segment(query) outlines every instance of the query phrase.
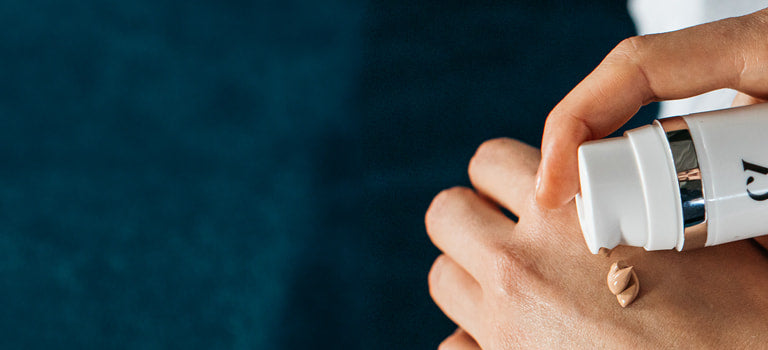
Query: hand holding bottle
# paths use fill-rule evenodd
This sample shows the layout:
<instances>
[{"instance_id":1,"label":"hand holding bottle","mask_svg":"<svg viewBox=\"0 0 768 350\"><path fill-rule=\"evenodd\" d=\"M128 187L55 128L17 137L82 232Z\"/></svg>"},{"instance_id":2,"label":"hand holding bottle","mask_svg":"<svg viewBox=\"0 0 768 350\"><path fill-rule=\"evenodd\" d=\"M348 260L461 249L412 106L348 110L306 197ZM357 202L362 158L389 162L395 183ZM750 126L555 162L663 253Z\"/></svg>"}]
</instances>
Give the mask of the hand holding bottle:
<instances>
[{"instance_id":1,"label":"hand holding bottle","mask_svg":"<svg viewBox=\"0 0 768 350\"><path fill-rule=\"evenodd\" d=\"M759 348L768 344L765 322L768 317L768 295L764 292L768 281L768 260L764 249L746 240L680 254L674 251L661 251L648 254L640 248L619 247L612 252L610 259L585 253L574 202L555 210L543 210L533 202L535 174L539 163L539 150L511 139L496 139L484 143L472 159L468 171L474 189L457 187L444 191L434 199L426 215L425 222L430 239L443 253L434 263L429 275L429 289L435 302L460 329L446 340L439 349L596 348L616 349L633 348ZM638 298L626 310L617 304L617 299L607 287L605 277L611 263L622 260L635 267L642 286ZM501 208L516 215L520 219L514 223Z\"/></svg>"},{"instance_id":2,"label":"hand holding bottle","mask_svg":"<svg viewBox=\"0 0 768 350\"><path fill-rule=\"evenodd\" d=\"M630 38L623 41L610 52L597 68L572 90L553 110L547 118L542 141L542 159L537 176L536 202L547 208L557 208L570 201L579 190L577 150L581 143L607 136L629 120L643 105L655 101L685 98L722 88L732 88L740 92L733 103L739 105L761 102L768 97L768 39L768 8L746 16L731 18L673 32Z\"/></svg>"}]
</instances>

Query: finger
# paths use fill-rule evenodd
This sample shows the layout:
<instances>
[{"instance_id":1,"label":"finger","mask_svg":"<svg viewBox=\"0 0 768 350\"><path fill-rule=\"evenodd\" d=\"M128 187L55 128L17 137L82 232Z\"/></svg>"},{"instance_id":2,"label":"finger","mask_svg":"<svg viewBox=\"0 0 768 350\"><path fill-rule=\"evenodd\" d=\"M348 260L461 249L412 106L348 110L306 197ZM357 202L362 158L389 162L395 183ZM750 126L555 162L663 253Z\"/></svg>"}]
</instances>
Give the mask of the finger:
<instances>
[{"instance_id":1,"label":"finger","mask_svg":"<svg viewBox=\"0 0 768 350\"><path fill-rule=\"evenodd\" d=\"M459 265L446 255L441 255L435 261L429 273L429 288L431 297L440 308L453 322L470 331L479 329L482 318L479 308L482 296L481 288L477 281Z\"/></svg>"},{"instance_id":2,"label":"finger","mask_svg":"<svg viewBox=\"0 0 768 350\"><path fill-rule=\"evenodd\" d=\"M721 88L732 88L757 97L768 97L768 70L763 63L768 55L768 41L764 40L768 27L768 12L764 10L747 16L722 20L674 32L632 38L625 40L609 53L599 66L571 91L552 111L546 120L542 143L542 161L540 169L540 184L536 196L537 203L549 208L558 207L569 201L578 191L577 148L584 141L601 138L616 130L633 116L641 106L652 101L684 98Z\"/></svg>"},{"instance_id":3,"label":"finger","mask_svg":"<svg viewBox=\"0 0 768 350\"><path fill-rule=\"evenodd\" d=\"M732 107L744 106L763 103L767 101L759 98L758 98L739 92L735 97L732 103Z\"/></svg>"},{"instance_id":4,"label":"finger","mask_svg":"<svg viewBox=\"0 0 768 350\"><path fill-rule=\"evenodd\" d=\"M477 191L498 203L519 217L523 215L533 197L535 186L535 177L540 157L539 151L535 148L515 140L503 138L486 141L480 146L470 162L469 175L472 183Z\"/></svg>"},{"instance_id":5,"label":"finger","mask_svg":"<svg viewBox=\"0 0 768 350\"><path fill-rule=\"evenodd\" d=\"M479 281L490 275L489 266L494 266L493 259L503 253L504 245L509 239L516 224L505 216L500 209L487 200L483 199L470 189L461 187L455 187L441 192L436 196L427 212L425 219L428 234L435 246L448 255Z\"/></svg>"},{"instance_id":6,"label":"finger","mask_svg":"<svg viewBox=\"0 0 768 350\"><path fill-rule=\"evenodd\" d=\"M481 349L475 340L465 331L461 329L457 329L454 333L443 341L440 345L438 349L441 350L479 350Z\"/></svg>"}]
</instances>

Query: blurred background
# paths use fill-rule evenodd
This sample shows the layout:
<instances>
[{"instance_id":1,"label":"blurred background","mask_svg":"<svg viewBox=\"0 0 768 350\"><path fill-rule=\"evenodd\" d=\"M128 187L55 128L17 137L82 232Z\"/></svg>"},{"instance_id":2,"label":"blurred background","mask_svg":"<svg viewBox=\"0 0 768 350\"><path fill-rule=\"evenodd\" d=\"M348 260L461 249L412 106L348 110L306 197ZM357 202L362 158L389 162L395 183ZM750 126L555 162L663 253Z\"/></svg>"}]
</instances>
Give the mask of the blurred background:
<instances>
[{"instance_id":1,"label":"blurred background","mask_svg":"<svg viewBox=\"0 0 768 350\"><path fill-rule=\"evenodd\" d=\"M407 1L403 0L159 1L9 1L0 2L0 163L0 306L0 348L266 349L432 349L456 328L429 299L426 275L438 251L429 244L422 217L434 194L446 187L469 184L465 169L476 147L485 139L508 135L538 147L546 113L622 39L635 33L623 1ZM644 109L629 127L650 123L655 111L655 105Z\"/></svg>"}]
</instances>

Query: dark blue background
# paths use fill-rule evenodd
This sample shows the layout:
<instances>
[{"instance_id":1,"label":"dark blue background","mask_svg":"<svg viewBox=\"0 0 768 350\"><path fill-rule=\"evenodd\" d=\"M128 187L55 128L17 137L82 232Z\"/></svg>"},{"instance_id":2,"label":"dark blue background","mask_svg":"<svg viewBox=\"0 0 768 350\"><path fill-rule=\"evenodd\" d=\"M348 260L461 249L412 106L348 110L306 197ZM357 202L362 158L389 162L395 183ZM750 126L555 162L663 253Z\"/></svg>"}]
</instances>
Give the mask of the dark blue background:
<instances>
[{"instance_id":1,"label":"dark blue background","mask_svg":"<svg viewBox=\"0 0 768 350\"><path fill-rule=\"evenodd\" d=\"M466 165L477 145L491 137L512 136L538 146L546 113L620 40L634 31L621 1L376 1L336 0L314 1L42 1L0 2L0 159L3 169L0 173L0 348L89 348L432 349L455 328L429 300L425 276L436 254L424 231L422 217L433 195L443 188L467 182ZM646 124L654 111L645 109L634 125Z\"/></svg>"}]
</instances>

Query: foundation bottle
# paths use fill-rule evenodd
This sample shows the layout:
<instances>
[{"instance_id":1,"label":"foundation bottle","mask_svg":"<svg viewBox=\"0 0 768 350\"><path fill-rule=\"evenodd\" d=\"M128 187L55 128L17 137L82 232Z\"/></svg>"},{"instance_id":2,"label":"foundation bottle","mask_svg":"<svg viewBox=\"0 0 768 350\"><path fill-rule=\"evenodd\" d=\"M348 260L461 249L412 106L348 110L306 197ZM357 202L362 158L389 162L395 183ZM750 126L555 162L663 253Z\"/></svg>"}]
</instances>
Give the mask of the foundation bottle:
<instances>
[{"instance_id":1,"label":"foundation bottle","mask_svg":"<svg viewBox=\"0 0 768 350\"><path fill-rule=\"evenodd\" d=\"M590 251L596 254L601 247L611 249L618 245L643 247L647 250L676 249L680 251L715 245L768 234L768 103L662 119L650 125L627 131L623 136L584 143L578 150L579 171L581 191L575 198L581 227Z\"/></svg>"}]
</instances>

